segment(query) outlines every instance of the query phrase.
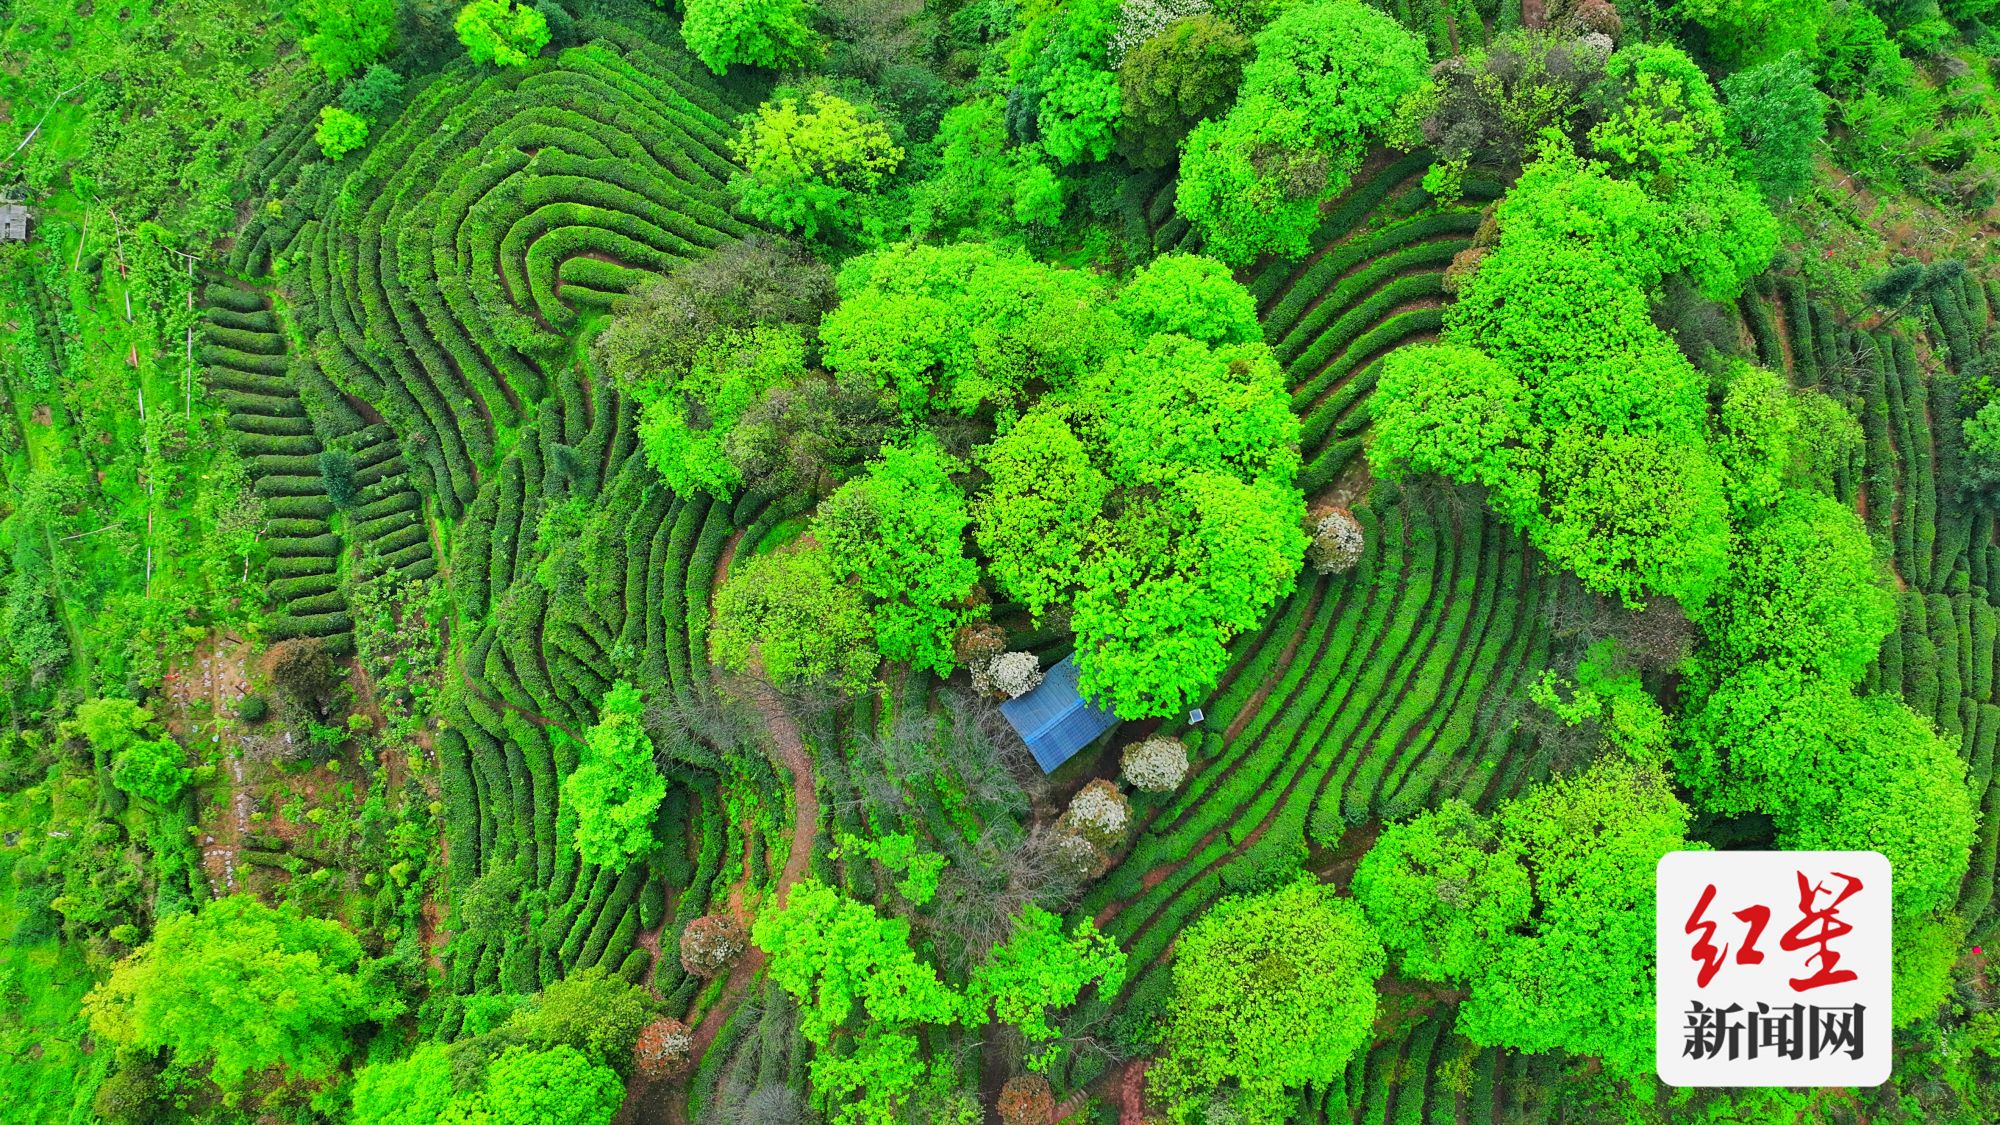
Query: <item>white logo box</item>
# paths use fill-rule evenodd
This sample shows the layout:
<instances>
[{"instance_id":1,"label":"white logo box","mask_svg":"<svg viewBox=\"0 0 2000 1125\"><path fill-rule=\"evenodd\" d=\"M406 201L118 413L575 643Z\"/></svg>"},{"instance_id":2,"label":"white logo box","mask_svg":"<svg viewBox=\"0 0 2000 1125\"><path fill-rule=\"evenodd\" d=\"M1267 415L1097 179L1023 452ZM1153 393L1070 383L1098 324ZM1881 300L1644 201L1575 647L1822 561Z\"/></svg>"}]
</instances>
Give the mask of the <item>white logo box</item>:
<instances>
[{"instance_id":1,"label":"white logo box","mask_svg":"<svg viewBox=\"0 0 2000 1125\"><path fill-rule=\"evenodd\" d=\"M1891 871L1879 852L1680 852L1665 855L1657 865L1656 1042L1658 1076L1668 1086L1865 1087L1886 1082L1891 1070Z\"/></svg>"}]
</instances>

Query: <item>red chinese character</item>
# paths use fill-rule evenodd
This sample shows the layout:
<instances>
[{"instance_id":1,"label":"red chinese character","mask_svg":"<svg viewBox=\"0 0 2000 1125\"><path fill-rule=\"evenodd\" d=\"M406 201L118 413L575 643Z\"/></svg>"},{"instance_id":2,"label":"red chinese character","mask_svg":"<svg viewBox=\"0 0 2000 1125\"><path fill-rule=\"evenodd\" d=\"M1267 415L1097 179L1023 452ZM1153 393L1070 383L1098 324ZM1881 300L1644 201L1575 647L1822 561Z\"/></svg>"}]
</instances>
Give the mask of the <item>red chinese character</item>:
<instances>
[{"instance_id":1,"label":"red chinese character","mask_svg":"<svg viewBox=\"0 0 2000 1125\"><path fill-rule=\"evenodd\" d=\"M1862 888L1861 880L1843 873L1832 873L1847 883L1824 908L1815 909L1815 904L1821 892L1833 893L1822 884L1809 882L1804 872L1798 872L1799 906L1804 916L1782 936L1780 948L1790 952L1813 946L1818 948L1805 959L1808 965L1818 962L1818 969L1810 977L1790 979L1788 983L1795 992L1857 980L1859 975L1851 970L1836 970L1840 955L1828 946L1831 941L1850 932L1854 928L1836 917L1839 905ZM1816 924L1818 931L1808 934L1808 929Z\"/></svg>"},{"instance_id":2,"label":"red chinese character","mask_svg":"<svg viewBox=\"0 0 2000 1125\"><path fill-rule=\"evenodd\" d=\"M1712 981L1728 954L1729 948L1726 944L1718 949L1712 942L1718 926L1702 917L1716 896L1715 884L1708 884L1683 929L1688 934L1699 933L1690 958L1703 963L1697 974L1698 987L1705 987ZM1769 922L1770 907L1753 905L1733 913L1734 918L1749 924L1749 934L1734 959L1740 964L1761 964L1764 954L1754 946Z\"/></svg>"},{"instance_id":3,"label":"red chinese character","mask_svg":"<svg viewBox=\"0 0 2000 1125\"><path fill-rule=\"evenodd\" d=\"M1691 934L1701 932L1693 947L1690 958L1703 963L1697 974L1697 986L1706 988L1719 970L1727 953L1727 945L1718 949L1712 942L1717 928L1717 923L1704 920L1702 916L1717 894L1715 884L1708 884L1684 927L1684 932Z\"/></svg>"},{"instance_id":4,"label":"red chinese character","mask_svg":"<svg viewBox=\"0 0 2000 1125\"><path fill-rule=\"evenodd\" d=\"M1766 905L1754 905L1733 913L1735 917L1749 925L1749 933L1736 957L1736 963L1750 965L1761 964L1765 955L1754 946L1769 922L1772 910Z\"/></svg>"}]
</instances>

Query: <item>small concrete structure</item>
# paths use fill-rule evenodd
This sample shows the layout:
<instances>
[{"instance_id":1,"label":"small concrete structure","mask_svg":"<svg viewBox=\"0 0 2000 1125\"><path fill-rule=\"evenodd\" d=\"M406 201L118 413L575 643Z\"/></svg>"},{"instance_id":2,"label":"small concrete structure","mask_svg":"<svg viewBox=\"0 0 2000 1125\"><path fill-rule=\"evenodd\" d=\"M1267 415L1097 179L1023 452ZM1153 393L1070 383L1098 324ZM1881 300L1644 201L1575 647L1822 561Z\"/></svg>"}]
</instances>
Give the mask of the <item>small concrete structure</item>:
<instances>
[{"instance_id":1,"label":"small concrete structure","mask_svg":"<svg viewBox=\"0 0 2000 1125\"><path fill-rule=\"evenodd\" d=\"M0 242L26 242L30 234L31 214L26 205L16 204L0 204Z\"/></svg>"}]
</instances>

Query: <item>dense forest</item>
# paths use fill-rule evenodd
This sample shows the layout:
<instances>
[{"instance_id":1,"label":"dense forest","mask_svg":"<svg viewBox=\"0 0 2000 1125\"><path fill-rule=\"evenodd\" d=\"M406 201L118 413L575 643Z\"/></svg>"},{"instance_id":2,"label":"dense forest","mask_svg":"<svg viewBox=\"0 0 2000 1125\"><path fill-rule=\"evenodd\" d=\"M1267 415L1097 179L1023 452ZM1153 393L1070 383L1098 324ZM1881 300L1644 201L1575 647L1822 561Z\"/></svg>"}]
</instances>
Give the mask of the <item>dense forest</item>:
<instances>
[{"instance_id":1,"label":"dense forest","mask_svg":"<svg viewBox=\"0 0 2000 1125\"><path fill-rule=\"evenodd\" d=\"M0 1122L321 1122L358 1125L1281 1123L1984 1122L2000 1121L2000 994L1984 949L2000 937L2000 388L1998 0L0 0ZM1654 1075L1655 864L1670 851L1877 850L1893 864L1894 1076L1875 1088L1667 1088Z\"/></svg>"}]
</instances>

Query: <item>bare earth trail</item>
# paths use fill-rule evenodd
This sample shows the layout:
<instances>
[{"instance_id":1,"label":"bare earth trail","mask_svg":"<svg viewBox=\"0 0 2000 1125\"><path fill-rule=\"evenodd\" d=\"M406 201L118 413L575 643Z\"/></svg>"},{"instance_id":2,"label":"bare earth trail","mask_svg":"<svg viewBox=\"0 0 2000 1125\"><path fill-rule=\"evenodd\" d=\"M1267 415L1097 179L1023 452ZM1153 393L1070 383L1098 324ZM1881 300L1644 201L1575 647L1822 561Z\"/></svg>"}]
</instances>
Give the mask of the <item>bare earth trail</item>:
<instances>
[{"instance_id":1,"label":"bare earth trail","mask_svg":"<svg viewBox=\"0 0 2000 1125\"><path fill-rule=\"evenodd\" d=\"M783 906L789 889L807 874L819 819L819 808L812 764L795 721L777 696L761 685L755 685L753 699L771 735L770 755L791 777L793 828L787 857L779 875L776 890L776 905ZM692 1030L691 1057L699 1063L766 964L766 955L753 945L732 967L721 994ZM668 1100L663 1116L648 1116L644 1107L658 1102L648 1096L647 1084L635 1075L628 1083L625 1106L618 1120L629 1125L662 1119L672 1125L688 1125L686 1089L675 1090ZM741 887L731 896L730 909L741 907ZM656 960L659 934L653 934Z\"/></svg>"}]
</instances>

